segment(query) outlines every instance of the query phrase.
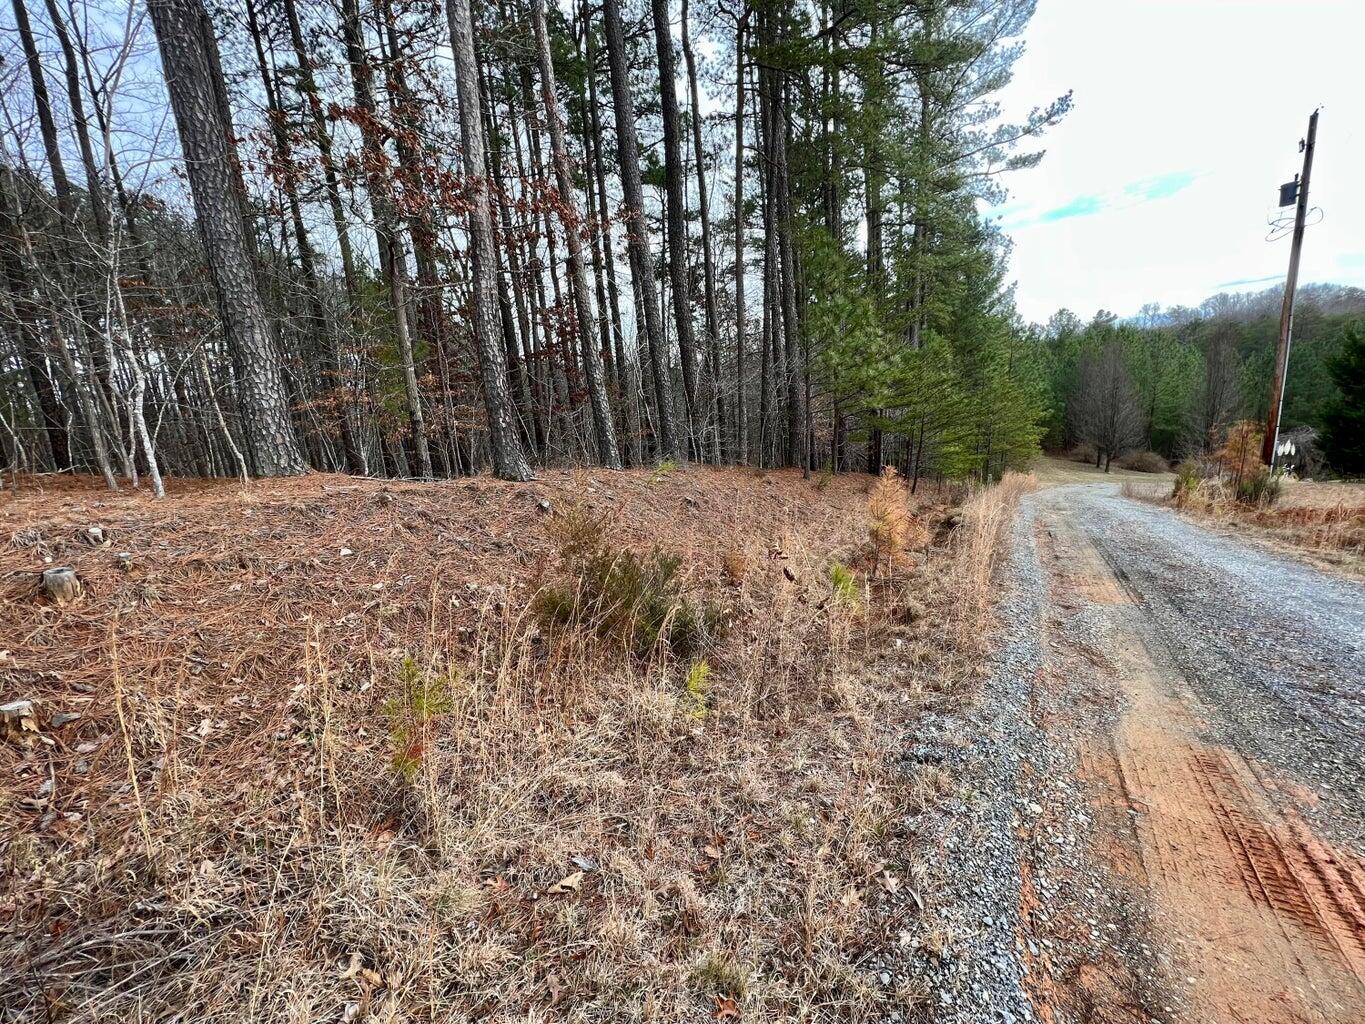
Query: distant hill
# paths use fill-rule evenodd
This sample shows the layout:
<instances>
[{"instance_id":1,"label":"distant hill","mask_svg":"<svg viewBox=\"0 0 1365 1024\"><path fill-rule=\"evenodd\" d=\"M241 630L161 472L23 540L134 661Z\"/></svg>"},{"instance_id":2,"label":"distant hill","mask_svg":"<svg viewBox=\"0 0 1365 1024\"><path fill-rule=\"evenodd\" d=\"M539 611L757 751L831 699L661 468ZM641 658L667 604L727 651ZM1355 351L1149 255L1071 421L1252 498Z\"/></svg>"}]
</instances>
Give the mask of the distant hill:
<instances>
[{"instance_id":1,"label":"distant hill","mask_svg":"<svg viewBox=\"0 0 1365 1024\"><path fill-rule=\"evenodd\" d=\"M1176 306L1164 308L1148 306L1131 321L1143 326L1177 326L1199 320L1225 319L1244 323L1267 317L1279 317L1283 295L1283 283L1255 292L1221 292L1207 298L1196 307ZM1324 316L1365 314L1365 289L1332 283L1313 283L1300 286L1296 299L1296 311L1312 310Z\"/></svg>"}]
</instances>

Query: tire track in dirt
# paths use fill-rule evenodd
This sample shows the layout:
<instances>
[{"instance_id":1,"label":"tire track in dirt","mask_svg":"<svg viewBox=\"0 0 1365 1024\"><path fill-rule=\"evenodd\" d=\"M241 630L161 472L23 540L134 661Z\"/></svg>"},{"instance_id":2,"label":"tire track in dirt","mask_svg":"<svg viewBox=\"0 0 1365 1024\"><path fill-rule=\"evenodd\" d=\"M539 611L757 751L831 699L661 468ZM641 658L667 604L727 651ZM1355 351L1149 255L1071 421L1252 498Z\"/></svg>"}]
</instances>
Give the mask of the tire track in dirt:
<instances>
[{"instance_id":1,"label":"tire track in dirt","mask_svg":"<svg viewBox=\"0 0 1365 1024\"><path fill-rule=\"evenodd\" d=\"M1150 902L1152 939L1177 952L1190 981L1190 1019L1213 1024L1357 1024L1365 1018L1365 864L1352 853L1320 839L1294 811L1279 809L1267 790L1280 788L1269 769L1208 737L1212 710L1202 704L1184 680L1146 614L1144 595L1067 510L1065 502L1041 497L1038 521L1050 547L1048 602L1054 615L1097 620L1102 644L1078 643L1069 631L1049 647L1056 672L1040 672L1038 686L1053 678L1091 679L1098 690L1115 687L1124 706L1117 716L1092 716L1089 747L1077 761L1097 791L1118 792L1132 814L1107 814L1096 821L1109 834L1093 837L1091 855L1106 862L1116 882L1144 889ZM1094 1019L1123 1019L1124 1007L1100 1008ZM1064 741L1084 743L1085 721Z\"/></svg>"}]
</instances>

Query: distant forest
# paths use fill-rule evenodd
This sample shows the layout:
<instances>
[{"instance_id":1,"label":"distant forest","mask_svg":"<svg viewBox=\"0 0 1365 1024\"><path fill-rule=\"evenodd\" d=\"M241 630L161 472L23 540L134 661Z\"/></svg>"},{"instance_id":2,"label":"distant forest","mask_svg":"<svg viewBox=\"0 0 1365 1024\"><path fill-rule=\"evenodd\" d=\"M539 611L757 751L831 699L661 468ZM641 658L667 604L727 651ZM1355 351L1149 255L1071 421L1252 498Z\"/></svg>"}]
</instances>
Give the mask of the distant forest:
<instances>
[{"instance_id":1,"label":"distant forest","mask_svg":"<svg viewBox=\"0 0 1365 1024\"><path fill-rule=\"evenodd\" d=\"M1083 444L1105 447L1094 439L1096 417L1112 432L1113 446L1126 450L1145 448L1173 460L1204 454L1220 445L1230 424L1247 419L1266 420L1273 355L1278 333L1282 286L1254 293L1214 295L1196 307L1147 305L1131 320L1100 310L1087 323L1063 308L1040 331L1049 352L1050 412L1043 446L1056 450ZM1299 288L1281 429L1314 446L1340 393L1329 367L1344 351L1349 328L1365 317L1365 289L1330 284L1312 284Z\"/></svg>"}]
</instances>

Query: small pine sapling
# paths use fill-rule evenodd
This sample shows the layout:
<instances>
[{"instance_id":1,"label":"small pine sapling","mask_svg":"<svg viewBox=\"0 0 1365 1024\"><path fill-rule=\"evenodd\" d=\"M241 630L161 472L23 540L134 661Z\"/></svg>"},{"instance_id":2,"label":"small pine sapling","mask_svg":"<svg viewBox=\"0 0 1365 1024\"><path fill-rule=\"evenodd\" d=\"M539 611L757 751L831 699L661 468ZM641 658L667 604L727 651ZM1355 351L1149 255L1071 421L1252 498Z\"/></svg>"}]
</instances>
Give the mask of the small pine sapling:
<instances>
[{"instance_id":1,"label":"small pine sapling","mask_svg":"<svg viewBox=\"0 0 1365 1024\"><path fill-rule=\"evenodd\" d=\"M887 466L870 492L868 505L869 535L878 565L884 561L889 572L895 561L905 550L912 523L907 507L907 494L904 484L893 467Z\"/></svg>"},{"instance_id":2,"label":"small pine sapling","mask_svg":"<svg viewBox=\"0 0 1365 1024\"><path fill-rule=\"evenodd\" d=\"M391 751L391 764L396 774L406 783L412 784L424 760L432 723L449 712L453 706L451 684L457 677L456 669L445 675L423 671L411 655L405 655L399 670L400 692L389 698L382 707L389 724Z\"/></svg>"}]
</instances>

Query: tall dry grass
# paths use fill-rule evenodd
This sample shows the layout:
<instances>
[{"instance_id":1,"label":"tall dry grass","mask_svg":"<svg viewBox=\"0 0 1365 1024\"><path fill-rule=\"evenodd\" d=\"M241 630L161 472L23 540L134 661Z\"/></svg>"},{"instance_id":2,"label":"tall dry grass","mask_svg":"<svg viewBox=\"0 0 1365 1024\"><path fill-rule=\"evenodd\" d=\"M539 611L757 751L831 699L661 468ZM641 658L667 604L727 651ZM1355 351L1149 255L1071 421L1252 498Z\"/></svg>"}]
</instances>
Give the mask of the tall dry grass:
<instances>
[{"instance_id":1,"label":"tall dry grass","mask_svg":"<svg viewBox=\"0 0 1365 1024\"><path fill-rule=\"evenodd\" d=\"M0 1009L19 1021L254 1021L677 1020L703 1018L731 1000L752 1019L877 1019L912 1006L921 994L882 987L865 966L914 908L929 875L906 818L951 790L951 779L930 765L908 776L898 760L903 728L935 693L971 675L988 623L992 579L1018 499L1036 484L1012 473L998 486L973 494L943 553L907 557L896 570L897 601L917 603L911 617L869 585L860 601L843 600L830 579L831 551L853 552L866 540L866 518L838 515L781 536L736 532L716 579L684 566L688 594L705 593L730 608L725 640L696 659L673 658L663 648L644 659L590 631L549 628L535 616L534 576L494 588L437 578L420 598L427 611L425 632L397 647L347 614L300 624L296 653L274 672L289 697L278 712L261 713L247 691L224 706L201 706L188 677L167 684L119 675L120 735L88 756L126 761L127 785L47 833L12 834L4 850L9 937L0 942ZM234 772L209 774L198 755L229 717L254 725Z\"/></svg>"},{"instance_id":2,"label":"tall dry grass","mask_svg":"<svg viewBox=\"0 0 1365 1024\"><path fill-rule=\"evenodd\" d=\"M995 573L1002 559L1008 552L1010 532L1022 497L1038 489L1039 484L1034 474L1007 471L998 483L974 491L962 506L962 523L956 539L958 560L953 575L956 584L958 612L954 620L960 643L966 644L985 636L996 591L994 585Z\"/></svg>"}]
</instances>

